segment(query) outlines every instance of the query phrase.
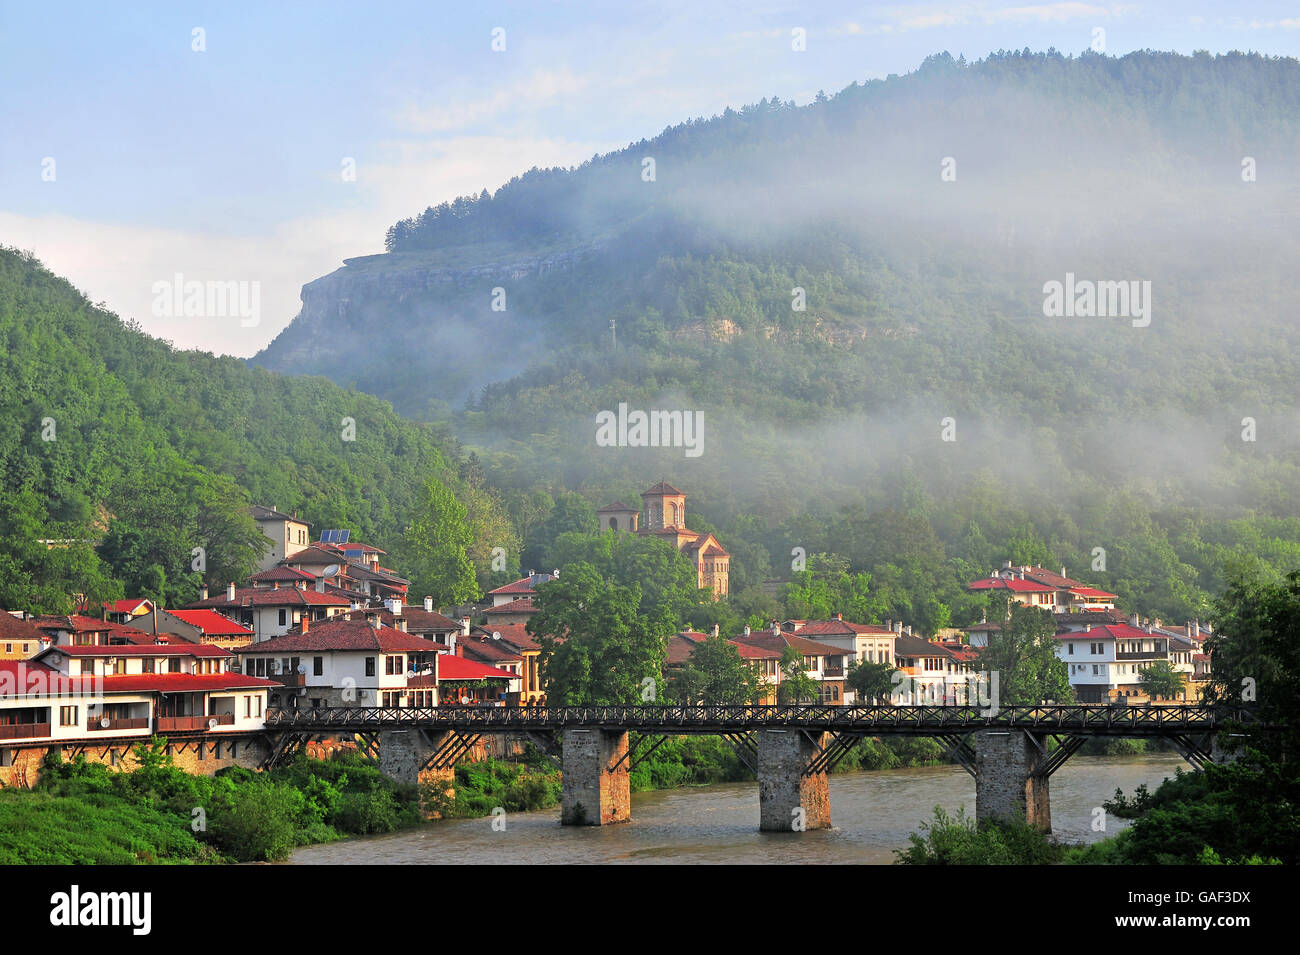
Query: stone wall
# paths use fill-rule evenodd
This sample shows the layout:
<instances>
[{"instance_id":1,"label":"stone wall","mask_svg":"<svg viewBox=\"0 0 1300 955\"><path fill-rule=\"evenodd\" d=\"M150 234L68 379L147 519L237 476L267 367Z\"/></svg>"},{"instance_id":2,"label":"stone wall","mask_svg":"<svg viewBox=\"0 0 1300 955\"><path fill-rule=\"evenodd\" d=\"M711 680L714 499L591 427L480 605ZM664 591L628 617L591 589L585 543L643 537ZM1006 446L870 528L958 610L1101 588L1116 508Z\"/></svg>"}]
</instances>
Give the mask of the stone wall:
<instances>
[{"instance_id":1,"label":"stone wall","mask_svg":"<svg viewBox=\"0 0 1300 955\"><path fill-rule=\"evenodd\" d=\"M975 734L976 770L976 817L979 822L996 818L1026 821L1045 831L1051 830L1048 776L1033 776L1033 770L1043 756L1027 732L1019 730L1005 731L982 731ZM1041 743L1046 747L1045 736Z\"/></svg>"},{"instance_id":2,"label":"stone wall","mask_svg":"<svg viewBox=\"0 0 1300 955\"><path fill-rule=\"evenodd\" d=\"M561 812L561 822L566 825L604 825L627 821L631 818L630 803L630 783L627 760L620 761L628 751L628 735L627 731L571 728L565 731L563 738Z\"/></svg>"},{"instance_id":3,"label":"stone wall","mask_svg":"<svg viewBox=\"0 0 1300 955\"><path fill-rule=\"evenodd\" d=\"M237 765L256 770L268 754L266 740L260 735L212 734L202 739L168 741L168 749L177 768L198 775L212 775L222 768ZM0 786L29 788L37 784L47 752L60 750L65 760L73 759L74 747L44 744L25 747L2 747L6 752L5 761L11 765L0 766ZM106 741L88 745L81 751L87 762L128 770L135 768L136 763L130 752L138 740L110 743Z\"/></svg>"}]
</instances>

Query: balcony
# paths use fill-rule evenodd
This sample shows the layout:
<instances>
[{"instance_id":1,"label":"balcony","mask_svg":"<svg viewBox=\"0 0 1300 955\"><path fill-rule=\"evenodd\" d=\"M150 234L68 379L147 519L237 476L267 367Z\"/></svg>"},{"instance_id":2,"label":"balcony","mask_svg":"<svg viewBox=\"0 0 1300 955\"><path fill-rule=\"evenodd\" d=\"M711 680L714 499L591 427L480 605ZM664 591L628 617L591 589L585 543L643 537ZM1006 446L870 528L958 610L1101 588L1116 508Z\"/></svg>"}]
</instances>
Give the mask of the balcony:
<instances>
[{"instance_id":1,"label":"balcony","mask_svg":"<svg viewBox=\"0 0 1300 955\"><path fill-rule=\"evenodd\" d=\"M234 725L235 718L233 714L215 714L206 716L184 716L158 717L156 721L156 732L169 732L202 731L209 729L209 721L216 721L217 725Z\"/></svg>"},{"instance_id":2,"label":"balcony","mask_svg":"<svg viewBox=\"0 0 1300 955\"><path fill-rule=\"evenodd\" d=\"M16 724L0 725L0 739L17 739L50 737L51 733L51 723L27 723L25 724Z\"/></svg>"},{"instance_id":3,"label":"balcony","mask_svg":"<svg viewBox=\"0 0 1300 955\"><path fill-rule=\"evenodd\" d=\"M845 670L843 666L824 666L822 672L823 676L826 678L840 678L844 676Z\"/></svg>"},{"instance_id":4,"label":"balcony","mask_svg":"<svg viewBox=\"0 0 1300 955\"><path fill-rule=\"evenodd\" d=\"M147 716L137 718L128 718L90 719L87 724L87 730L93 732L103 732L119 730L130 730L149 729L149 720Z\"/></svg>"},{"instance_id":5,"label":"balcony","mask_svg":"<svg viewBox=\"0 0 1300 955\"><path fill-rule=\"evenodd\" d=\"M1116 657L1117 661L1132 661L1147 660L1151 661L1162 660L1166 660L1168 656L1167 651L1138 651L1136 652L1117 652Z\"/></svg>"},{"instance_id":6,"label":"balcony","mask_svg":"<svg viewBox=\"0 0 1300 955\"><path fill-rule=\"evenodd\" d=\"M277 682L286 687L303 687L307 685L306 680L306 675L294 672L288 673L278 673L272 674L269 678Z\"/></svg>"}]
</instances>

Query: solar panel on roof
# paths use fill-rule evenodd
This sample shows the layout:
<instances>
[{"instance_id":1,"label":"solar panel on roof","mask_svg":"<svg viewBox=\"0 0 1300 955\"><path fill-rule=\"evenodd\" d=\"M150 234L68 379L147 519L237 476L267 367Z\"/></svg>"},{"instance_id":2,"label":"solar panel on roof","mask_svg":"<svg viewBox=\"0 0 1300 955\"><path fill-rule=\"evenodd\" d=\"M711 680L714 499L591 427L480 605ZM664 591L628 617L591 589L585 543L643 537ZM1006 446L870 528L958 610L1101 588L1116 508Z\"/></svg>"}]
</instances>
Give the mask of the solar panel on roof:
<instances>
[{"instance_id":1,"label":"solar panel on roof","mask_svg":"<svg viewBox=\"0 0 1300 955\"><path fill-rule=\"evenodd\" d=\"M350 530L345 530L338 531L339 536L337 542L340 543L347 543L350 538Z\"/></svg>"}]
</instances>

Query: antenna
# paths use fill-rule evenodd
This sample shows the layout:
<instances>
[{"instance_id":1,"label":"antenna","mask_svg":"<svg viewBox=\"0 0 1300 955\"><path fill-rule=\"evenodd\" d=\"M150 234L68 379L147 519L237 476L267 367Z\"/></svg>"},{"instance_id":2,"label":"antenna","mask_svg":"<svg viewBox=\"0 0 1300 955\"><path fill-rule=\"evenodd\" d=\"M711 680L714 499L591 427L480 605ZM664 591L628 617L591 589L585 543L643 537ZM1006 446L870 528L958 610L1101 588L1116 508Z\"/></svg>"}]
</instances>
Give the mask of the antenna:
<instances>
[{"instance_id":1,"label":"antenna","mask_svg":"<svg viewBox=\"0 0 1300 955\"><path fill-rule=\"evenodd\" d=\"M612 338L612 345L615 350L617 346L616 339L616 319L610 318L610 326Z\"/></svg>"}]
</instances>

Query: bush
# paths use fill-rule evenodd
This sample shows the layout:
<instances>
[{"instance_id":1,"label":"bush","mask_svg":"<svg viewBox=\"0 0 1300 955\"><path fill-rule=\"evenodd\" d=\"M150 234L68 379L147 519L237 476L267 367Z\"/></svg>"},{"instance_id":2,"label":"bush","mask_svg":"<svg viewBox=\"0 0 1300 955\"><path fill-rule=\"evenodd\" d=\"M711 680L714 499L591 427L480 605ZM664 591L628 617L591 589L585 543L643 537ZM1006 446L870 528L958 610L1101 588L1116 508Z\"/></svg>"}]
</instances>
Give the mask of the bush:
<instances>
[{"instance_id":1,"label":"bush","mask_svg":"<svg viewBox=\"0 0 1300 955\"><path fill-rule=\"evenodd\" d=\"M925 835L914 833L909 836L910 845L907 849L895 850L898 864L921 865L1003 865L1052 864L1062 861L1066 850L1043 832L1023 822L988 822L978 825L961 809L954 818L941 807L935 806L933 822L920 824Z\"/></svg>"}]
</instances>

